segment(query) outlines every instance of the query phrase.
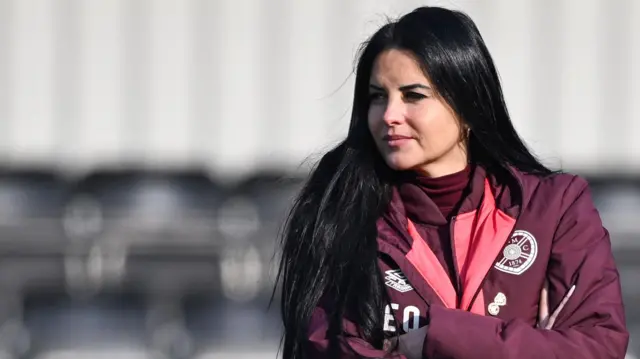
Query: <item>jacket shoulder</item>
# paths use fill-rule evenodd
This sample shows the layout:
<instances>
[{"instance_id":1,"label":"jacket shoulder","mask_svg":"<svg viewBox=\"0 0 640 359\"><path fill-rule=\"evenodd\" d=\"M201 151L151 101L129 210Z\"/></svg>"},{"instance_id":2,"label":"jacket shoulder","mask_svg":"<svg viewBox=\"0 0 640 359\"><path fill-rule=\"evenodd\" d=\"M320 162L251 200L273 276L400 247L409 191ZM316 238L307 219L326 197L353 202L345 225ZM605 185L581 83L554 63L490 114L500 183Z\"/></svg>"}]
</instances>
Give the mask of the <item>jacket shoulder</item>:
<instances>
[{"instance_id":1,"label":"jacket shoulder","mask_svg":"<svg viewBox=\"0 0 640 359\"><path fill-rule=\"evenodd\" d=\"M549 204L554 203L565 209L575 202L579 198L585 195L590 196L588 180L580 176L570 173L563 172L561 173L556 173L546 176L530 174L521 174L521 180L524 197L527 202L540 197Z\"/></svg>"}]
</instances>

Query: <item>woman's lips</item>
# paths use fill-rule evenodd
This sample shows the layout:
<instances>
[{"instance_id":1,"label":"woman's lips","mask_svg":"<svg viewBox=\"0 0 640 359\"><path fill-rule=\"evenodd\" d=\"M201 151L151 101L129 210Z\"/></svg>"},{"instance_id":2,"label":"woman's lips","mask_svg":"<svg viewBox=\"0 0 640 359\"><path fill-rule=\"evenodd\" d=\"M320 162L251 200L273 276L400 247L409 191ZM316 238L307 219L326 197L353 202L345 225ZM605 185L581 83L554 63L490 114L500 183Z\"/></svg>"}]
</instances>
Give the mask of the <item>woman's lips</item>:
<instances>
[{"instance_id":1,"label":"woman's lips","mask_svg":"<svg viewBox=\"0 0 640 359\"><path fill-rule=\"evenodd\" d=\"M383 140L391 147L398 147L403 145L407 143L413 139L411 136L397 135L384 135Z\"/></svg>"}]
</instances>

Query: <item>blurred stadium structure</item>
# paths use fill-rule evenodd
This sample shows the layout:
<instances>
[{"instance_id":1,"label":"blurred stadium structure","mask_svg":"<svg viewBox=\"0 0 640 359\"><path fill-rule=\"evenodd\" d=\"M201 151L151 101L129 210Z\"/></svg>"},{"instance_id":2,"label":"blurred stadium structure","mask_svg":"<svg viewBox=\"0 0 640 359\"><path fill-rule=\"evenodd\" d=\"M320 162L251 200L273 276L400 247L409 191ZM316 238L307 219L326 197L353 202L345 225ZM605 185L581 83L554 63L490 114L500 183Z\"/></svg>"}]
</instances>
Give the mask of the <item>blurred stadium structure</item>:
<instances>
[{"instance_id":1,"label":"blurred stadium structure","mask_svg":"<svg viewBox=\"0 0 640 359\"><path fill-rule=\"evenodd\" d=\"M389 15L393 16L423 3L464 9L476 20L497 62L515 123L527 141L545 161L589 177L596 202L611 235L622 278L632 340L629 359L640 355L640 184L640 2L634 0L604 1L467 0L463 1L319 0L0 0L0 272L0 358L275 358L279 328L278 308L266 311L272 284L276 233L292 197L303 180L309 163L346 133L352 86L352 59L359 43Z\"/></svg>"}]
</instances>

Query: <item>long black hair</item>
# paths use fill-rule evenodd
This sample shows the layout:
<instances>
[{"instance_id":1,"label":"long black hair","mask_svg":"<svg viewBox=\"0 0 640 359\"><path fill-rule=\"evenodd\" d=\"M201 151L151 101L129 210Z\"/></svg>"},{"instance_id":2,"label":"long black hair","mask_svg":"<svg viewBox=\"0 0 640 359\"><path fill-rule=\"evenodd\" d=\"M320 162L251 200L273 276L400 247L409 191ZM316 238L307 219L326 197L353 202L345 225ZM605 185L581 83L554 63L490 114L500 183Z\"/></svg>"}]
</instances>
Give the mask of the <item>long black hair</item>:
<instances>
[{"instance_id":1,"label":"long black hair","mask_svg":"<svg viewBox=\"0 0 640 359\"><path fill-rule=\"evenodd\" d=\"M282 254L278 276L282 290L281 307L284 330L282 353L284 359L304 359L309 320L314 310L321 302L328 308L330 347L329 358L339 357L338 342L342 329L342 319L346 313L358 324L361 337L380 349L386 336L383 331L383 309L388 300L377 264L376 222L389 205L393 172L388 168L377 150L367 124L369 80L375 60L381 52L391 49L407 50L418 59L436 91L449 105L470 130L467 147L471 161L495 172L514 167L523 172L544 175L552 173L532 155L514 129L505 104L499 78L492 59L474 22L461 12L435 7L421 7L381 27L361 48L356 70L355 87L350 127L346 139L322 158L314 169L292 208L282 235Z\"/></svg>"}]
</instances>

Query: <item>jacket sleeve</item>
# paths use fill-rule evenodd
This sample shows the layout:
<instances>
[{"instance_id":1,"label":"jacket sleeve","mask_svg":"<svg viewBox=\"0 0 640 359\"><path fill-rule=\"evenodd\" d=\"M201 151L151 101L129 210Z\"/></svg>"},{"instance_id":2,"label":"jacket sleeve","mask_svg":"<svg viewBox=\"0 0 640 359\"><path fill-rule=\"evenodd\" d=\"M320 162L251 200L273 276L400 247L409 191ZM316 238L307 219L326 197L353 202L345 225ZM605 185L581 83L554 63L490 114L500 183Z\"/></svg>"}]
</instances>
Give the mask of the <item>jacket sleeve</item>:
<instances>
[{"instance_id":1,"label":"jacket sleeve","mask_svg":"<svg viewBox=\"0 0 640 359\"><path fill-rule=\"evenodd\" d=\"M547 275L550 282L550 293L555 294L550 300L550 311L554 308L572 285L576 285L575 291L558 318L552 330L539 329L519 320L509 321L431 305L429 316L430 322L423 349L423 357L431 359L445 358L468 359L547 359L552 358L573 359L624 359L629 339L625 323L619 275L613 259L609 237L593 204L586 181L575 177L565 193L563 201L564 212L556 228Z\"/></svg>"},{"instance_id":2,"label":"jacket sleeve","mask_svg":"<svg viewBox=\"0 0 640 359\"><path fill-rule=\"evenodd\" d=\"M347 318L343 319L344 334L340 339L341 359L370 358L375 358L406 359L406 357L396 352L389 353L383 350L377 349L358 336L357 325ZM325 309L319 305L315 310L312 316L309 327L309 342L307 348L308 357L312 359L330 359L329 355L327 351L329 347L329 339L327 335L329 321Z\"/></svg>"}]
</instances>

